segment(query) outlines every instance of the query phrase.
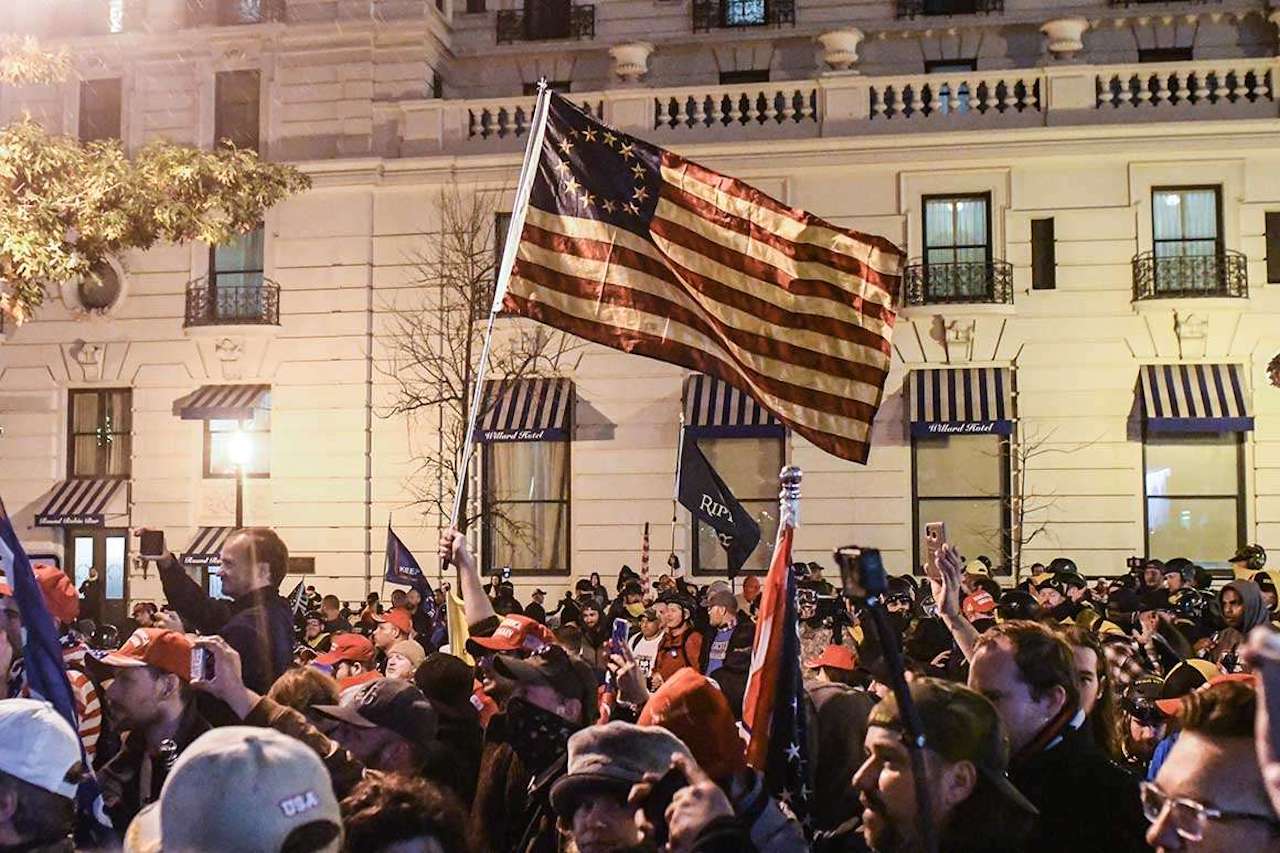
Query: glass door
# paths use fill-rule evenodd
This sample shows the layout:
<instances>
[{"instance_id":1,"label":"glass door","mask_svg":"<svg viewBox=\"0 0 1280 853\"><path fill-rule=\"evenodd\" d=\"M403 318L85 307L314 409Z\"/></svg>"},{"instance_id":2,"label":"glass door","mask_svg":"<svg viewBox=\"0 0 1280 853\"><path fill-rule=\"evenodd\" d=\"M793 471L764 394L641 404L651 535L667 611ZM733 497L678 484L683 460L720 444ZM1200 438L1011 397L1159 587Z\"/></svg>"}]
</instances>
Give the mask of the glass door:
<instances>
[{"instance_id":1,"label":"glass door","mask_svg":"<svg viewBox=\"0 0 1280 853\"><path fill-rule=\"evenodd\" d=\"M123 624L127 614L128 584L127 557L128 530L124 528L69 528L66 533L71 565L77 590L88 578L91 570L95 569L102 582L101 622L118 626Z\"/></svg>"}]
</instances>

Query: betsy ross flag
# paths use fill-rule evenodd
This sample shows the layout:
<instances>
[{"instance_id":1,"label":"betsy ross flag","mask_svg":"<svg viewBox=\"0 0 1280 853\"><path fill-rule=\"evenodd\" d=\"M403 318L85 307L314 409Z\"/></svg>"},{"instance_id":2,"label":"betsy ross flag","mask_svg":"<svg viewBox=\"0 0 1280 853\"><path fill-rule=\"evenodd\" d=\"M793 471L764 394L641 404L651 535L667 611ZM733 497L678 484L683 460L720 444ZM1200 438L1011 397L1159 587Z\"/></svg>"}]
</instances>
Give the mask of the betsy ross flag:
<instances>
[{"instance_id":1,"label":"betsy ross flag","mask_svg":"<svg viewBox=\"0 0 1280 853\"><path fill-rule=\"evenodd\" d=\"M293 616L295 620L303 613L305 606L305 593L304 582L300 580L287 598Z\"/></svg>"},{"instance_id":2,"label":"betsy ross flag","mask_svg":"<svg viewBox=\"0 0 1280 853\"><path fill-rule=\"evenodd\" d=\"M880 402L890 359L890 342L903 253L885 239L841 228L803 211L786 206L747 185L596 122L557 94L550 94L543 143L525 166L536 170L514 264L502 306L505 311L526 316L603 345L648 356L713 375L747 393L810 442L842 458L865 463L868 454L870 426Z\"/></svg>"},{"instance_id":3,"label":"betsy ross flag","mask_svg":"<svg viewBox=\"0 0 1280 853\"><path fill-rule=\"evenodd\" d=\"M795 576L791 569L791 555L795 523L784 511L770 568L764 581L743 707L743 724L750 735L747 754L748 764L764 773L766 788L785 804L803 825L808 835L811 796L807 720L802 679Z\"/></svg>"}]
</instances>

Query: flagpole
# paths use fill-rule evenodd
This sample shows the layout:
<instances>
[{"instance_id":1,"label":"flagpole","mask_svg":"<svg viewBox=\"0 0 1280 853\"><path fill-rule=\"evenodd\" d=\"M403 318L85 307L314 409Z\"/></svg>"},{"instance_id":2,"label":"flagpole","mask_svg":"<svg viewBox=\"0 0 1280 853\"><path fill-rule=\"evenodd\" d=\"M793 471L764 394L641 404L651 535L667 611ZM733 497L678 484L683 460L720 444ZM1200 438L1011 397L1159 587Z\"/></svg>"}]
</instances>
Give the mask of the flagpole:
<instances>
[{"instance_id":1,"label":"flagpole","mask_svg":"<svg viewBox=\"0 0 1280 853\"><path fill-rule=\"evenodd\" d=\"M477 371L468 416L468 421L456 483L450 526L456 528L461 517L464 488L474 451L475 433L479 410L483 402L484 382L487 373L495 323L507 289L527 211L533 182L537 174L536 161L540 155L545 135L551 91L544 77L539 82L539 92L519 179L511 219L506 237L496 285ZM441 577L449 559L443 558L440 567Z\"/></svg>"},{"instance_id":2,"label":"flagpole","mask_svg":"<svg viewBox=\"0 0 1280 853\"><path fill-rule=\"evenodd\" d=\"M671 528L671 544L670 553L675 554L676 534L676 527L678 519L678 508L680 477L682 468L683 448L685 437L685 428L683 410L680 415L676 467L676 473L672 501L673 506Z\"/></svg>"}]
</instances>

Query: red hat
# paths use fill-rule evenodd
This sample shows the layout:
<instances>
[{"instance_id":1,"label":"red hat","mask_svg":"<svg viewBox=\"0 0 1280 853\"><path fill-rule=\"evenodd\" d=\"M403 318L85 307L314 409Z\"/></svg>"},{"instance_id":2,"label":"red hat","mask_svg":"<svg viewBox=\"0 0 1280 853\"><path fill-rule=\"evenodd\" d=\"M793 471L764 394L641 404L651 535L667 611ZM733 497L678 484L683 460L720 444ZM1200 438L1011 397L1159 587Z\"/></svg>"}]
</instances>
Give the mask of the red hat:
<instances>
[{"instance_id":1,"label":"red hat","mask_svg":"<svg viewBox=\"0 0 1280 853\"><path fill-rule=\"evenodd\" d=\"M521 650L532 652L554 644L555 638L550 629L533 619L517 614L512 614L505 617L491 636L483 637L471 637L467 642L468 649L474 652L474 646L486 651L510 652Z\"/></svg>"},{"instance_id":2,"label":"red hat","mask_svg":"<svg viewBox=\"0 0 1280 853\"><path fill-rule=\"evenodd\" d=\"M13 592L12 587L4 580L0 578L0 597L13 597Z\"/></svg>"},{"instance_id":3,"label":"red hat","mask_svg":"<svg viewBox=\"0 0 1280 853\"><path fill-rule=\"evenodd\" d=\"M51 615L60 623L68 623L76 621L79 615L79 598L70 578L58 568L47 565L33 566L35 576Z\"/></svg>"},{"instance_id":4,"label":"red hat","mask_svg":"<svg viewBox=\"0 0 1280 853\"><path fill-rule=\"evenodd\" d=\"M315 659L314 663L326 666L333 666L341 662L359 662L369 666L373 664L375 652L373 644L368 638L362 635L353 633L345 633L334 636L331 641L331 650Z\"/></svg>"},{"instance_id":5,"label":"red hat","mask_svg":"<svg viewBox=\"0 0 1280 853\"><path fill-rule=\"evenodd\" d=\"M398 628L401 632L407 636L412 635L412 618L410 613L406 609L399 607L393 607L381 615L373 615L373 621L380 623L387 622Z\"/></svg>"},{"instance_id":6,"label":"red hat","mask_svg":"<svg viewBox=\"0 0 1280 853\"><path fill-rule=\"evenodd\" d=\"M640 726L661 726L685 742L697 762L714 780L725 781L746 768L745 744L739 735L736 722L728 701L716 684L689 666L679 670L652 695L642 710L637 721Z\"/></svg>"},{"instance_id":7,"label":"red hat","mask_svg":"<svg viewBox=\"0 0 1280 853\"><path fill-rule=\"evenodd\" d=\"M844 645L831 644L826 646L820 655L806 662L806 667L814 669L825 666L843 670L852 671L857 667L857 661L852 649Z\"/></svg>"},{"instance_id":8,"label":"red hat","mask_svg":"<svg viewBox=\"0 0 1280 853\"><path fill-rule=\"evenodd\" d=\"M129 638L121 648L102 657L99 662L112 667L132 667L151 666L177 676L185 682L189 682L191 674L191 656L193 642L187 635L170 630L154 628L139 628Z\"/></svg>"},{"instance_id":9,"label":"red hat","mask_svg":"<svg viewBox=\"0 0 1280 853\"><path fill-rule=\"evenodd\" d=\"M987 590L979 589L964 599L961 605L962 613L967 619L971 619L995 612L997 603Z\"/></svg>"},{"instance_id":10,"label":"red hat","mask_svg":"<svg viewBox=\"0 0 1280 853\"><path fill-rule=\"evenodd\" d=\"M1158 700L1154 703L1159 710L1167 716L1176 716L1183 707L1183 701L1190 693L1199 692L1219 684L1230 682L1242 682L1256 685L1257 681L1256 676L1252 673L1237 672L1218 675L1210 677L1206 682L1188 693L1172 698Z\"/></svg>"}]
</instances>

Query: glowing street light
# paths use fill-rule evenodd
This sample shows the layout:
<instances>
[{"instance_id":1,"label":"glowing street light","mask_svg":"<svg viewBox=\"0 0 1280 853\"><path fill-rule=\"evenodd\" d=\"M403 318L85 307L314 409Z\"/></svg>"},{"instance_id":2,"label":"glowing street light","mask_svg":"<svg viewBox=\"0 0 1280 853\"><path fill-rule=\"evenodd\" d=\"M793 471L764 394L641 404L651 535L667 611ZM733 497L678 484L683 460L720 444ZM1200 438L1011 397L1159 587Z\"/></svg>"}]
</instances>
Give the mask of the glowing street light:
<instances>
[{"instance_id":1,"label":"glowing street light","mask_svg":"<svg viewBox=\"0 0 1280 853\"><path fill-rule=\"evenodd\" d=\"M231 435L228 447L229 456L236 468L235 517L235 525L237 529L244 527L243 514L243 494L245 471L252 458L252 444L250 436L238 427Z\"/></svg>"}]
</instances>

